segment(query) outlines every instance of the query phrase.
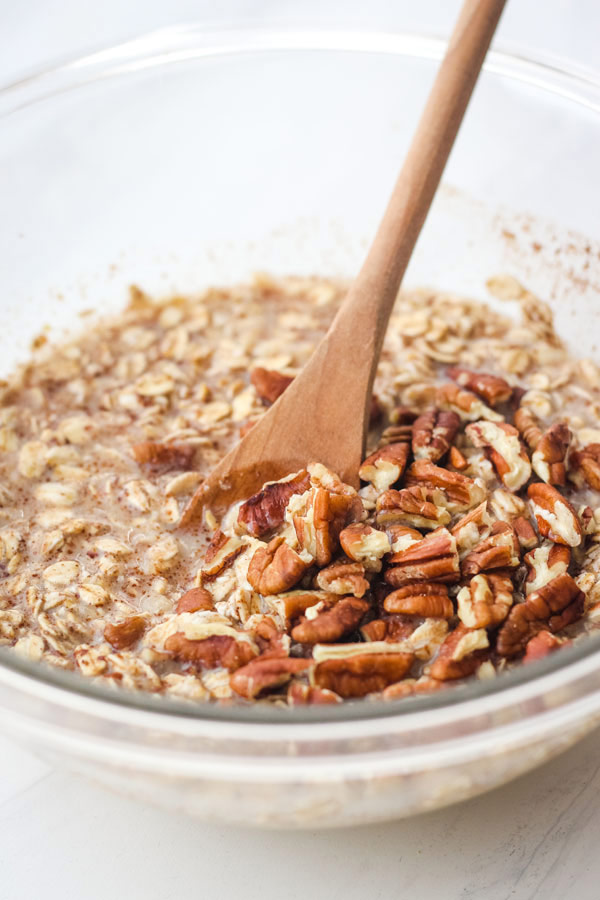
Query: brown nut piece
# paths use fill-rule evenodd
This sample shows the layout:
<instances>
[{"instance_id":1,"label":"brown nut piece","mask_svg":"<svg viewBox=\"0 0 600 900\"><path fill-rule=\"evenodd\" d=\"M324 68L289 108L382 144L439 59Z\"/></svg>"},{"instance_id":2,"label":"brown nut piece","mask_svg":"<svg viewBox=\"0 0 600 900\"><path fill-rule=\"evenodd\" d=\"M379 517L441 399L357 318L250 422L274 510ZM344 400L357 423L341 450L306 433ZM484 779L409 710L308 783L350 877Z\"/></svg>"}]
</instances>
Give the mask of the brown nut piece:
<instances>
[{"instance_id":1,"label":"brown nut piece","mask_svg":"<svg viewBox=\"0 0 600 900\"><path fill-rule=\"evenodd\" d=\"M371 483L378 492L385 491L400 479L404 472L410 451L409 443L403 443L394 442L381 447L365 459L359 469L359 476L361 480Z\"/></svg>"},{"instance_id":2,"label":"brown nut piece","mask_svg":"<svg viewBox=\"0 0 600 900\"><path fill-rule=\"evenodd\" d=\"M286 633L279 630L271 616L265 615L253 627L253 635L255 642L259 648L260 658L289 656L289 637Z\"/></svg>"},{"instance_id":3,"label":"brown nut piece","mask_svg":"<svg viewBox=\"0 0 600 900\"><path fill-rule=\"evenodd\" d=\"M492 518L488 510L487 500L483 502L458 521L451 530L457 542L457 546L460 556L464 556L472 550L480 543L483 538L488 536L492 527Z\"/></svg>"},{"instance_id":4,"label":"brown nut piece","mask_svg":"<svg viewBox=\"0 0 600 900\"><path fill-rule=\"evenodd\" d=\"M163 443L151 441L145 441L131 446L131 451L136 463L154 473L170 471L176 469L191 469L195 453L195 446L178 443Z\"/></svg>"},{"instance_id":5,"label":"brown nut piece","mask_svg":"<svg viewBox=\"0 0 600 900\"><path fill-rule=\"evenodd\" d=\"M446 374L456 382L460 387L468 389L484 399L489 406L493 407L508 402L512 395L512 387L501 377L485 373L479 373L457 366L447 368Z\"/></svg>"},{"instance_id":6,"label":"brown nut piece","mask_svg":"<svg viewBox=\"0 0 600 900\"><path fill-rule=\"evenodd\" d=\"M289 591L278 596L269 596L271 606L275 608L280 616L284 620L287 627L305 613L305 610L318 604L322 604L326 606L332 605L339 600L339 596L334 594L315 590L303 590L302 589Z\"/></svg>"},{"instance_id":7,"label":"brown nut piece","mask_svg":"<svg viewBox=\"0 0 600 900\"><path fill-rule=\"evenodd\" d=\"M445 528L440 528L403 550L392 554L389 558L390 567L384 573L385 581L395 587L401 587L413 581L432 581L448 583L456 583L460 577L459 559L455 537Z\"/></svg>"},{"instance_id":8,"label":"brown nut piece","mask_svg":"<svg viewBox=\"0 0 600 900\"><path fill-rule=\"evenodd\" d=\"M512 491L518 491L531 478L531 464L525 448L521 442L517 429L505 423L499 423L487 421L479 421L466 426L465 432L475 447L483 448L500 478L507 488Z\"/></svg>"},{"instance_id":9,"label":"brown nut piece","mask_svg":"<svg viewBox=\"0 0 600 900\"><path fill-rule=\"evenodd\" d=\"M555 488L547 484L536 483L529 486L527 494L541 535L555 542L572 547L580 546L583 538L583 534L581 524L573 507Z\"/></svg>"},{"instance_id":10,"label":"brown nut piece","mask_svg":"<svg viewBox=\"0 0 600 900\"><path fill-rule=\"evenodd\" d=\"M286 480L268 484L258 493L241 505L238 515L238 524L249 534L255 537L260 537L278 527L283 523L287 505L291 496L304 493L310 486L310 478L307 470L302 470L291 478Z\"/></svg>"},{"instance_id":11,"label":"brown nut piece","mask_svg":"<svg viewBox=\"0 0 600 900\"><path fill-rule=\"evenodd\" d=\"M361 635L366 642L384 641L395 642L400 642L408 638L414 631L417 626L414 619L400 616L392 616L385 619L377 619L367 623L360 628Z\"/></svg>"},{"instance_id":12,"label":"brown nut piece","mask_svg":"<svg viewBox=\"0 0 600 900\"><path fill-rule=\"evenodd\" d=\"M381 560L383 556L390 552L391 548L390 540L386 532L378 530L367 524L357 523L350 525L341 532L339 538L340 544L343 550L349 558L362 564L366 571L377 572L381 570Z\"/></svg>"},{"instance_id":13,"label":"brown nut piece","mask_svg":"<svg viewBox=\"0 0 600 900\"><path fill-rule=\"evenodd\" d=\"M117 623L108 623L104 629L104 638L111 646L117 650L122 650L127 649L134 645L142 636L146 627L146 619L141 616L133 616Z\"/></svg>"},{"instance_id":14,"label":"brown nut piece","mask_svg":"<svg viewBox=\"0 0 600 900\"><path fill-rule=\"evenodd\" d=\"M183 632L177 632L168 637L165 643L165 649L175 658L194 667L210 669L222 667L232 671L246 664L257 655L250 642L239 640L230 635L212 635L201 640L188 639Z\"/></svg>"},{"instance_id":15,"label":"brown nut piece","mask_svg":"<svg viewBox=\"0 0 600 900\"><path fill-rule=\"evenodd\" d=\"M320 705L333 704L342 702L342 698L330 690L313 687L298 681L293 681L290 685L287 692L287 699L288 705L293 706Z\"/></svg>"},{"instance_id":16,"label":"brown nut piece","mask_svg":"<svg viewBox=\"0 0 600 900\"><path fill-rule=\"evenodd\" d=\"M447 509L440 505L436 505L435 501L441 499L442 495L440 491L434 491L426 487L417 485L399 491L392 489L386 491L377 498L376 505L376 515L377 523L384 526L406 524L425 529L434 529L449 522L451 517Z\"/></svg>"},{"instance_id":17,"label":"brown nut piece","mask_svg":"<svg viewBox=\"0 0 600 900\"><path fill-rule=\"evenodd\" d=\"M537 420L533 413L525 407L519 407L515 413L514 422L516 427L530 449L534 451L537 447L542 437L542 433Z\"/></svg>"},{"instance_id":18,"label":"brown nut piece","mask_svg":"<svg viewBox=\"0 0 600 900\"><path fill-rule=\"evenodd\" d=\"M468 586L463 587L457 595L458 615L464 626L470 629L485 628L498 625L505 620L513 602L513 585L511 580L508 576L495 574L480 574L473 577Z\"/></svg>"},{"instance_id":19,"label":"brown nut piece","mask_svg":"<svg viewBox=\"0 0 600 900\"><path fill-rule=\"evenodd\" d=\"M478 544L463 560L461 564L462 575L468 576L476 575L482 572L502 568L517 568L520 563L520 546L515 531L509 523L499 521L493 525L490 536Z\"/></svg>"},{"instance_id":20,"label":"brown nut piece","mask_svg":"<svg viewBox=\"0 0 600 900\"><path fill-rule=\"evenodd\" d=\"M435 462L443 458L450 449L460 425L461 420L457 413L446 410L431 409L420 416L413 423L412 438L412 449L415 459L423 459Z\"/></svg>"},{"instance_id":21,"label":"brown nut piece","mask_svg":"<svg viewBox=\"0 0 600 900\"><path fill-rule=\"evenodd\" d=\"M338 547L340 533L347 525L361 518L362 510L362 503L356 494L340 493L318 487L313 488L309 504L305 514L292 515L293 524L300 547L308 552L320 567L326 566L331 560Z\"/></svg>"},{"instance_id":22,"label":"brown nut piece","mask_svg":"<svg viewBox=\"0 0 600 900\"><path fill-rule=\"evenodd\" d=\"M468 468L469 464L468 460L456 446L452 446L450 449L449 458L449 463L455 470L462 471Z\"/></svg>"},{"instance_id":23,"label":"brown nut piece","mask_svg":"<svg viewBox=\"0 0 600 900\"><path fill-rule=\"evenodd\" d=\"M447 588L444 584L426 583L422 584L416 583L407 585L389 594L384 601L384 608L387 613L415 616L450 619L454 616L454 607L449 597Z\"/></svg>"},{"instance_id":24,"label":"brown nut piece","mask_svg":"<svg viewBox=\"0 0 600 900\"><path fill-rule=\"evenodd\" d=\"M226 536L221 530L216 530L206 551L203 564L201 570L203 582L211 580L231 565L244 548L244 542L234 535L230 536Z\"/></svg>"},{"instance_id":25,"label":"brown nut piece","mask_svg":"<svg viewBox=\"0 0 600 900\"><path fill-rule=\"evenodd\" d=\"M540 589L558 576L567 573L571 560L571 549L567 546L546 541L545 543L529 552L524 557L524 561L528 568L528 573L524 585L525 593L529 594Z\"/></svg>"},{"instance_id":26,"label":"brown nut piece","mask_svg":"<svg viewBox=\"0 0 600 900\"><path fill-rule=\"evenodd\" d=\"M592 443L577 451L570 454L569 459L570 477L579 475L585 482L590 487L594 490L600 491L600 443ZM573 478L573 480L579 481L581 479Z\"/></svg>"},{"instance_id":27,"label":"brown nut piece","mask_svg":"<svg viewBox=\"0 0 600 900\"><path fill-rule=\"evenodd\" d=\"M558 631L578 618L582 615L585 596L570 575L563 573L538 590L530 594L526 600L512 607L508 617L498 633L496 648L499 655L509 657L516 656L524 650L529 640L542 630Z\"/></svg>"},{"instance_id":28,"label":"brown nut piece","mask_svg":"<svg viewBox=\"0 0 600 900\"><path fill-rule=\"evenodd\" d=\"M274 538L264 547L258 548L253 555L248 568L247 579L250 584L258 593L267 595L280 593L289 590L301 579L308 566L306 562L285 542L283 537L279 536Z\"/></svg>"},{"instance_id":29,"label":"brown nut piece","mask_svg":"<svg viewBox=\"0 0 600 900\"><path fill-rule=\"evenodd\" d=\"M442 681L458 679L473 674L488 654L489 641L485 629L468 629L461 623L445 639L431 668L429 673L432 678Z\"/></svg>"},{"instance_id":30,"label":"brown nut piece","mask_svg":"<svg viewBox=\"0 0 600 900\"><path fill-rule=\"evenodd\" d=\"M517 536L521 548L525 550L530 550L534 548L538 545L538 536L530 520L520 515L512 521L512 526Z\"/></svg>"},{"instance_id":31,"label":"brown nut piece","mask_svg":"<svg viewBox=\"0 0 600 900\"><path fill-rule=\"evenodd\" d=\"M443 503L450 512L459 512L470 508L484 499L485 491L479 484L472 479L458 472L453 472L435 465L427 460L416 460L409 468L406 474L405 483L408 487L415 485L424 486L433 490L440 490L444 499Z\"/></svg>"},{"instance_id":32,"label":"brown nut piece","mask_svg":"<svg viewBox=\"0 0 600 900\"><path fill-rule=\"evenodd\" d=\"M291 637L295 642L309 644L335 642L345 635L356 629L361 620L370 607L366 601L351 597L344 597L331 608L319 613L316 617L311 619L305 618L292 630Z\"/></svg>"},{"instance_id":33,"label":"brown nut piece","mask_svg":"<svg viewBox=\"0 0 600 900\"><path fill-rule=\"evenodd\" d=\"M434 692L444 688L444 683L435 679L425 676L418 679L407 679L391 685L384 690L383 695L383 700L392 700L415 695Z\"/></svg>"},{"instance_id":34,"label":"brown nut piece","mask_svg":"<svg viewBox=\"0 0 600 900\"><path fill-rule=\"evenodd\" d=\"M456 384L449 382L438 387L436 394L436 404L439 408L456 412L463 421L475 421L479 419L486 419L490 421L502 421L503 417L485 404L475 393L463 389Z\"/></svg>"},{"instance_id":35,"label":"brown nut piece","mask_svg":"<svg viewBox=\"0 0 600 900\"><path fill-rule=\"evenodd\" d=\"M415 657L409 653L380 653L374 654L367 653L342 659L329 659L317 664L314 671L314 683L321 688L331 690L343 698L356 698L383 691L388 685L401 680L409 670Z\"/></svg>"},{"instance_id":36,"label":"brown nut piece","mask_svg":"<svg viewBox=\"0 0 600 900\"><path fill-rule=\"evenodd\" d=\"M269 406L273 404L291 383L293 380L293 376L288 376L274 370L269 370L262 367L255 367L250 373L250 380L263 404Z\"/></svg>"},{"instance_id":37,"label":"brown nut piece","mask_svg":"<svg viewBox=\"0 0 600 900\"><path fill-rule=\"evenodd\" d=\"M570 645L570 641L559 638L547 630L543 630L528 641L522 663L527 664L541 659L563 646Z\"/></svg>"},{"instance_id":38,"label":"brown nut piece","mask_svg":"<svg viewBox=\"0 0 600 900\"><path fill-rule=\"evenodd\" d=\"M555 423L543 434L533 454L531 460L533 471L546 483L563 486L566 484L566 473L565 460L572 437L570 430L565 423Z\"/></svg>"},{"instance_id":39,"label":"brown nut piece","mask_svg":"<svg viewBox=\"0 0 600 900\"><path fill-rule=\"evenodd\" d=\"M247 699L253 699L262 693L275 689L288 682L293 676L305 671L313 664L311 660L287 657L285 658L259 658L236 670L230 677L230 685L234 691Z\"/></svg>"},{"instance_id":40,"label":"brown nut piece","mask_svg":"<svg viewBox=\"0 0 600 900\"><path fill-rule=\"evenodd\" d=\"M369 587L369 583L366 579L364 566L360 563L339 561L331 564L319 572L315 579L317 587L324 591L339 595L351 594L358 598L363 597Z\"/></svg>"},{"instance_id":41,"label":"brown nut piece","mask_svg":"<svg viewBox=\"0 0 600 900\"><path fill-rule=\"evenodd\" d=\"M204 589L196 587L189 590L182 594L177 604L176 611L177 614L188 612L190 613L202 610L210 610L214 609L214 602L210 593Z\"/></svg>"}]
</instances>

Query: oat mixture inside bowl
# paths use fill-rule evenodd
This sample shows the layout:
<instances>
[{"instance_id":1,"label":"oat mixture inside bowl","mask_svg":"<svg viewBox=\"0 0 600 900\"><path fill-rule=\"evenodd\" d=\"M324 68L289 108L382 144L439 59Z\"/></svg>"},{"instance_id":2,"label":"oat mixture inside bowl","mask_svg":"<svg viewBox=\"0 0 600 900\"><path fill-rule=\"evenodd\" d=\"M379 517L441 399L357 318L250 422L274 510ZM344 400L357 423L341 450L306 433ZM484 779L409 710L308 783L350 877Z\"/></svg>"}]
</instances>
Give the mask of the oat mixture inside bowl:
<instances>
[{"instance_id":1,"label":"oat mixture inside bowl","mask_svg":"<svg viewBox=\"0 0 600 900\"><path fill-rule=\"evenodd\" d=\"M402 292L391 322L375 384L369 453L359 472L362 486L358 493L317 461L231 510L221 524L207 514L201 524L183 528L180 521L204 475L282 392L307 359L342 298L345 286L317 279L256 280L250 285L157 303L134 288L127 310L61 347L38 343L31 360L3 384L0 413L1 523L0 641L22 655L127 688L220 702L333 703L360 697L395 697L436 690L467 677L489 678L514 661L539 659L593 626L599 599L595 570L600 530L600 372L593 362L571 358L554 332L549 308L510 279L495 279L488 284L495 296L520 303L521 322L473 301L430 291Z\"/></svg>"}]
</instances>

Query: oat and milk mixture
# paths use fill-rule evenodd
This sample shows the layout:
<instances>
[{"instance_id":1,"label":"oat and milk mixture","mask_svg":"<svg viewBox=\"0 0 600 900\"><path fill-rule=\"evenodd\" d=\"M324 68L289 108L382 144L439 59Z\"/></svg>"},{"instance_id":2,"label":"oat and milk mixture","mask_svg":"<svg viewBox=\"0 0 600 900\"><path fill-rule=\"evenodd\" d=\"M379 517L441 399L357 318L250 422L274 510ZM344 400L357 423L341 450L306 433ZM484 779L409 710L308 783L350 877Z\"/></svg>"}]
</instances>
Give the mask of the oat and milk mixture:
<instances>
[{"instance_id":1,"label":"oat and milk mixture","mask_svg":"<svg viewBox=\"0 0 600 900\"><path fill-rule=\"evenodd\" d=\"M1 386L0 429L0 642L29 659L72 670L105 683L196 700L290 704L334 703L363 696L392 698L440 689L468 676L490 678L515 661L536 659L571 641L575 629L588 629L600 612L596 571L600 534L600 371L592 362L570 358L554 333L549 309L508 277L488 284L495 296L521 304L520 322L465 299L429 291L402 293L391 323L375 386L369 454L361 467L358 493L317 461L233 509L219 526L209 513L194 527L182 528L180 518L206 473L279 395L304 364L343 296L343 286L324 281L259 277L250 285L157 303L135 288L126 312L58 348L38 341L31 360Z\"/></svg>"}]
</instances>

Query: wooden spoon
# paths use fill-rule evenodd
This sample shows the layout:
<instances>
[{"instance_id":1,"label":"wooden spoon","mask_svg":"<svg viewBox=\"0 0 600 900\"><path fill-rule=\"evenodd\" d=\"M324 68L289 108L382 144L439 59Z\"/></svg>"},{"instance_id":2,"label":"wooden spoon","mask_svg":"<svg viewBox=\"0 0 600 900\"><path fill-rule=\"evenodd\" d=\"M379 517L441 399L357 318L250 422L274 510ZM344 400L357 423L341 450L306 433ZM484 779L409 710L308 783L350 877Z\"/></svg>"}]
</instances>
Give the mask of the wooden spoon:
<instances>
[{"instance_id":1,"label":"wooden spoon","mask_svg":"<svg viewBox=\"0 0 600 900\"><path fill-rule=\"evenodd\" d=\"M199 488L183 513L181 525L191 524L206 505L220 512L231 503L254 494L266 481L279 479L304 467L311 462L322 462L347 482L358 488L358 468L363 458L375 372L388 322L403 276L432 201L506 0L466 0L463 6L393 193L365 262L330 327L307 364L281 396L219 464Z\"/></svg>"}]
</instances>

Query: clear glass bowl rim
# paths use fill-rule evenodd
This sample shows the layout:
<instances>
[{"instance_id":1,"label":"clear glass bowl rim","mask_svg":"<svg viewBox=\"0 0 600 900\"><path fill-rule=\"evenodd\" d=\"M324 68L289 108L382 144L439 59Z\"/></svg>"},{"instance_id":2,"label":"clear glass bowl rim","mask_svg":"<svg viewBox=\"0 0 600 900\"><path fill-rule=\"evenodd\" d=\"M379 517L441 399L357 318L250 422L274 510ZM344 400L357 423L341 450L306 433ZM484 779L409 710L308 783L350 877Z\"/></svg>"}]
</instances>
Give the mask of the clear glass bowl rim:
<instances>
[{"instance_id":1,"label":"clear glass bowl rim","mask_svg":"<svg viewBox=\"0 0 600 900\"><path fill-rule=\"evenodd\" d=\"M281 52L335 52L385 54L432 61L441 60L447 44L441 37L401 32L379 32L241 27L208 27L199 23L156 30L124 43L40 69L0 88L0 120L32 105L103 80L163 66L214 57ZM588 670L600 668L600 633L525 667L520 665L494 679L470 682L433 695L404 698L398 701L345 703L335 707L273 708L266 704L243 706L183 702L140 692L114 691L77 674L31 663L19 657L9 649L0 648L0 682L3 669L7 675L48 687L52 686L70 694L162 716L178 716L201 720L274 724L345 722L403 716L485 699L535 682L542 696L547 680L560 671L568 672L575 664L586 661ZM494 49L488 54L483 71L548 92L600 115L600 73L553 56Z\"/></svg>"}]
</instances>

